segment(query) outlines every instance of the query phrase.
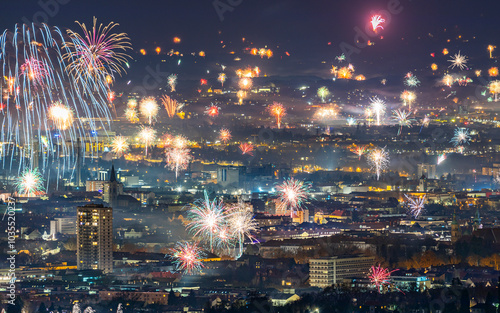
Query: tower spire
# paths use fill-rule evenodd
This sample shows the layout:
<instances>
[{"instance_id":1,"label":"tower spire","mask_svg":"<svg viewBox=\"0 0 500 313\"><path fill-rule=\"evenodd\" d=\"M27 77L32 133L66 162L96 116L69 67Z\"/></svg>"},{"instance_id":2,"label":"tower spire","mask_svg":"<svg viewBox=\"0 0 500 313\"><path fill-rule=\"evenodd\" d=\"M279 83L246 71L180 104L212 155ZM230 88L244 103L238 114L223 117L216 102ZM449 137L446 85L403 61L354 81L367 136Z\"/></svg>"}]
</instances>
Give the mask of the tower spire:
<instances>
[{"instance_id":1,"label":"tower spire","mask_svg":"<svg viewBox=\"0 0 500 313\"><path fill-rule=\"evenodd\" d=\"M112 163L112 165L110 175L110 182L115 182L116 180L116 175L114 167L114 163Z\"/></svg>"}]
</instances>

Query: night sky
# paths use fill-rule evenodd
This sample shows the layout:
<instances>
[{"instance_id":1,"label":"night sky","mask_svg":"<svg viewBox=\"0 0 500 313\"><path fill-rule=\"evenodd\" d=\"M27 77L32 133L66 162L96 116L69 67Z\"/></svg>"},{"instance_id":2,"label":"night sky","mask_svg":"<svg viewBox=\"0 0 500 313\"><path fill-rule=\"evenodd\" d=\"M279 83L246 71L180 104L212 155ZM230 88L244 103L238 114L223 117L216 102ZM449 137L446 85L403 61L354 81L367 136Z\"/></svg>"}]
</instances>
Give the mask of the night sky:
<instances>
[{"instance_id":1,"label":"night sky","mask_svg":"<svg viewBox=\"0 0 500 313\"><path fill-rule=\"evenodd\" d=\"M276 72L293 72L327 74L335 56L341 54L340 43L354 44L355 27L364 28L373 11L386 10L390 0L369 0L320 1L288 0L273 1L265 0L244 0L230 12L225 12L223 22L219 18L211 0L168 1L59 0L68 4L59 4L59 12L48 20L49 25L80 30L75 21L91 24L93 15L105 24L111 21L119 23L117 30L129 34L136 53L141 48L152 50L157 46L162 46L164 51L173 48L186 52L205 50L207 55L228 52L230 48L240 53L243 46L240 38L244 37L258 47L267 45L276 52L273 62L286 57L284 52L289 52L293 61L276 65ZM447 47L453 54L460 50L474 60L475 52L482 56L488 44L496 44L500 22L498 15L500 5L499 1L433 0L401 0L402 12L392 16L392 20L383 31L384 40L376 40L376 45L363 50L352 58L353 63L368 76L381 71L396 71L403 66L405 71L426 66L432 61L428 55ZM3 29L12 29L15 23L33 19L36 13L43 10L37 1L2 1L0 5L2 16L0 23ZM175 47L171 41L174 36L182 37L182 43ZM221 40L227 45L226 51L221 49ZM458 35L470 42L457 39ZM320 63L325 60L327 65Z\"/></svg>"}]
</instances>

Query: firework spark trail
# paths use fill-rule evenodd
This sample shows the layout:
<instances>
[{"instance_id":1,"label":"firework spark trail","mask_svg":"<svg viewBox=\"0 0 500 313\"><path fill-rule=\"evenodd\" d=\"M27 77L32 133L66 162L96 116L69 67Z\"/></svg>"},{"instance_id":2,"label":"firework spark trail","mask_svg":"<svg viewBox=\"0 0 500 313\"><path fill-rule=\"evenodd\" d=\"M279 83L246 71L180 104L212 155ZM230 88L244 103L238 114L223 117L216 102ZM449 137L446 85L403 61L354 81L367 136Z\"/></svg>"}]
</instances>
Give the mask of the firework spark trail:
<instances>
[{"instance_id":1,"label":"firework spark trail","mask_svg":"<svg viewBox=\"0 0 500 313\"><path fill-rule=\"evenodd\" d=\"M295 212L302 209L304 203L310 196L311 188L312 188L311 184L306 182L291 178L286 180L280 185L276 186L277 193L281 200L291 212L291 216L293 217Z\"/></svg>"},{"instance_id":2,"label":"firework spark trail","mask_svg":"<svg viewBox=\"0 0 500 313\"><path fill-rule=\"evenodd\" d=\"M286 116L286 110L284 106L280 103L276 102L272 102L274 103L270 105L267 108L267 109L271 115L275 117L278 129L280 129L282 119L285 114Z\"/></svg>"},{"instance_id":3,"label":"firework spark trail","mask_svg":"<svg viewBox=\"0 0 500 313\"><path fill-rule=\"evenodd\" d=\"M97 136L90 135L100 128L107 132L111 118L107 98L110 91L106 78L111 70L116 71L126 55L114 51L128 46L126 36L111 34L112 25L104 29L98 28L92 31L101 35L99 39L108 44L94 47L94 60L98 59L104 66L94 69L85 68L78 71L78 63L85 59L76 60L78 53L84 53L88 46L86 41L87 30L81 25L85 33L84 38L69 30L67 36L57 28L51 28L46 25L41 27L22 25L16 25L13 31L5 30L0 37L0 48L2 72L9 86L2 121L3 128L1 140L12 144L3 146L2 155L10 155L10 166L6 157L2 158L3 167L13 167L14 155L19 155L19 172L26 167L25 156L42 155L42 169L48 169L51 162L57 162L59 172L66 173L67 169L75 171L75 149L81 149L84 156L86 151L83 147L75 144L78 138L93 147L97 142ZM60 102L59 108L68 108L57 112L56 106L49 110L52 105ZM102 59L100 53L105 50L107 59ZM29 168L36 167L31 157ZM51 113L57 120L48 118ZM75 122L70 124L72 114ZM100 121L101 125L96 125L96 121Z\"/></svg>"},{"instance_id":4,"label":"firework spark trail","mask_svg":"<svg viewBox=\"0 0 500 313\"><path fill-rule=\"evenodd\" d=\"M438 165L442 163L442 162L446 160L446 154L444 153L439 155L438 154L437 165Z\"/></svg>"},{"instance_id":5,"label":"firework spark trail","mask_svg":"<svg viewBox=\"0 0 500 313\"><path fill-rule=\"evenodd\" d=\"M220 231L221 227L223 227L225 223L225 205L222 200L215 199L211 202L205 189L204 195L204 199L197 199L188 209L188 217L190 221L187 225L187 229L195 236L200 237L201 239L209 242L210 250L212 253L214 250L214 238Z\"/></svg>"},{"instance_id":6,"label":"firework spark trail","mask_svg":"<svg viewBox=\"0 0 500 313\"><path fill-rule=\"evenodd\" d=\"M173 118L175 115L179 107L179 106L176 100L170 98L169 96L165 95L161 98L161 99L164 106L167 112L169 118Z\"/></svg>"},{"instance_id":7,"label":"firework spark trail","mask_svg":"<svg viewBox=\"0 0 500 313\"><path fill-rule=\"evenodd\" d=\"M390 275L394 272L398 270L389 271L389 269L381 267L380 263L378 266L372 266L368 275L368 277L373 285L375 286L379 293L381 293L383 288L386 286L390 286L392 284L390 280Z\"/></svg>"},{"instance_id":8,"label":"firework spark trail","mask_svg":"<svg viewBox=\"0 0 500 313\"><path fill-rule=\"evenodd\" d=\"M171 170L175 171L176 179L178 178L179 171L187 169L192 157L190 153L190 149L183 148L179 148L173 147L175 148L167 148L166 153L167 164Z\"/></svg>"},{"instance_id":9,"label":"firework spark trail","mask_svg":"<svg viewBox=\"0 0 500 313\"><path fill-rule=\"evenodd\" d=\"M176 266L176 270L184 273L185 274L191 274L196 271L200 271L204 267L202 260L206 256L196 242L192 244L185 242L178 242L173 249L170 249L169 259L173 261Z\"/></svg>"},{"instance_id":10,"label":"firework spark trail","mask_svg":"<svg viewBox=\"0 0 500 313\"><path fill-rule=\"evenodd\" d=\"M233 237L237 238L239 249L237 259L241 257L243 253L243 244L246 236L249 240L253 240L254 238L251 233L257 229L257 223L254 219L252 209L247 205L239 198L239 202L228 209L227 217L226 217L230 232Z\"/></svg>"},{"instance_id":11,"label":"firework spark trail","mask_svg":"<svg viewBox=\"0 0 500 313\"><path fill-rule=\"evenodd\" d=\"M120 24L111 23L103 27L103 24L97 25L97 19L94 17L92 29L87 29L85 24L77 22L80 26L84 34L84 36L70 30L66 31L72 40L64 46L71 50L64 55L64 59L68 61L67 69L78 80L84 80L91 82L106 81L106 76L114 77L115 72L121 75L124 70L122 64L126 64L129 58L125 51L132 48L129 39L125 33L112 33L113 28Z\"/></svg>"},{"instance_id":12,"label":"firework spark trail","mask_svg":"<svg viewBox=\"0 0 500 313\"><path fill-rule=\"evenodd\" d=\"M409 210L408 210L410 214L416 218L421 214L425 206L425 200L426 196L414 198L405 194L405 198L407 199L406 204L407 205Z\"/></svg>"},{"instance_id":13,"label":"firework spark trail","mask_svg":"<svg viewBox=\"0 0 500 313\"><path fill-rule=\"evenodd\" d=\"M384 149L386 148L376 148L369 153L368 157L368 161L371 166L375 171L377 176L377 180L379 180L381 172L388 168L389 160L389 153Z\"/></svg>"}]
</instances>

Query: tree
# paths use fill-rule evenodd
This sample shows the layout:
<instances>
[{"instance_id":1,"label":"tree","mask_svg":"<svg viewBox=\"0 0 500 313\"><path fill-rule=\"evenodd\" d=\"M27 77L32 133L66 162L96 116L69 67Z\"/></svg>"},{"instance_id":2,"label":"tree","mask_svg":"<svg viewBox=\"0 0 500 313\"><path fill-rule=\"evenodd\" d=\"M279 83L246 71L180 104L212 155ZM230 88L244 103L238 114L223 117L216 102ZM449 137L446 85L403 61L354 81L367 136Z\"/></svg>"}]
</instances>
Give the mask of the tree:
<instances>
[{"instance_id":1,"label":"tree","mask_svg":"<svg viewBox=\"0 0 500 313\"><path fill-rule=\"evenodd\" d=\"M76 238L72 237L71 239L70 237L66 243L64 243L64 248L69 251L76 251L77 247L77 242Z\"/></svg>"},{"instance_id":2,"label":"tree","mask_svg":"<svg viewBox=\"0 0 500 313\"><path fill-rule=\"evenodd\" d=\"M172 290L174 289L171 289L168 296L168 305L177 305L178 303L178 298L174 291Z\"/></svg>"},{"instance_id":3,"label":"tree","mask_svg":"<svg viewBox=\"0 0 500 313\"><path fill-rule=\"evenodd\" d=\"M460 308L459 313L469 313L470 311L470 302L468 290L465 288L464 288L461 293L460 302Z\"/></svg>"},{"instance_id":4,"label":"tree","mask_svg":"<svg viewBox=\"0 0 500 313\"><path fill-rule=\"evenodd\" d=\"M41 312L46 313L47 311L46 307L44 303L45 302L41 302L40 307L39 305L38 311L39 313L43 313Z\"/></svg>"}]
</instances>

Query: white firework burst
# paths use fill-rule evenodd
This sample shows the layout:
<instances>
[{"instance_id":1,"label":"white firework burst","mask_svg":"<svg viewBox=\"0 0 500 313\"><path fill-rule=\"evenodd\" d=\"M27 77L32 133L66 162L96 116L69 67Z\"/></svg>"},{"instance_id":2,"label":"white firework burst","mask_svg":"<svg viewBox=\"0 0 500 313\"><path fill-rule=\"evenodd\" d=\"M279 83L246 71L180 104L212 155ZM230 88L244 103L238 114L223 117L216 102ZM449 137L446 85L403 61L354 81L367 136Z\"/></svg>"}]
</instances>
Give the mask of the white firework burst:
<instances>
[{"instance_id":1,"label":"white firework burst","mask_svg":"<svg viewBox=\"0 0 500 313\"><path fill-rule=\"evenodd\" d=\"M466 69L466 64L468 61L468 60L467 56L463 55L462 56L459 50L459 53L454 55L448 62L449 62L453 63L448 67L454 68L456 67L461 69L462 71L465 67Z\"/></svg>"},{"instance_id":2,"label":"white firework burst","mask_svg":"<svg viewBox=\"0 0 500 313\"><path fill-rule=\"evenodd\" d=\"M368 161L371 166L375 171L377 176L377 180L380 180L379 179L381 172L388 168L389 162L389 153L384 149L386 148L376 148L369 153L368 157Z\"/></svg>"},{"instance_id":3,"label":"white firework burst","mask_svg":"<svg viewBox=\"0 0 500 313\"><path fill-rule=\"evenodd\" d=\"M408 73L405 78L405 85L409 87L416 87L420 85L420 82L416 76L411 73Z\"/></svg>"},{"instance_id":4,"label":"white firework burst","mask_svg":"<svg viewBox=\"0 0 500 313\"><path fill-rule=\"evenodd\" d=\"M408 207L408 212L416 218L421 214L425 206L425 195L421 197L418 197L414 198L405 194L406 200L407 198L406 204Z\"/></svg>"},{"instance_id":5,"label":"white firework burst","mask_svg":"<svg viewBox=\"0 0 500 313\"><path fill-rule=\"evenodd\" d=\"M468 129L464 128L456 128L454 132L454 137L452 137L451 141L454 145L456 147L462 145L466 143L469 144L470 138L471 140L470 134Z\"/></svg>"}]
</instances>

